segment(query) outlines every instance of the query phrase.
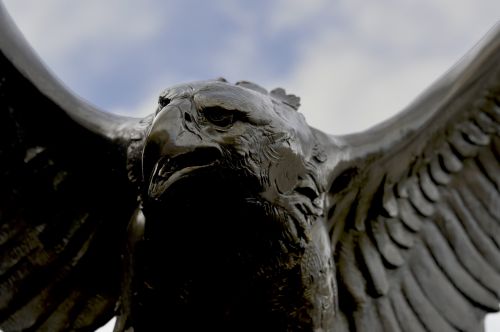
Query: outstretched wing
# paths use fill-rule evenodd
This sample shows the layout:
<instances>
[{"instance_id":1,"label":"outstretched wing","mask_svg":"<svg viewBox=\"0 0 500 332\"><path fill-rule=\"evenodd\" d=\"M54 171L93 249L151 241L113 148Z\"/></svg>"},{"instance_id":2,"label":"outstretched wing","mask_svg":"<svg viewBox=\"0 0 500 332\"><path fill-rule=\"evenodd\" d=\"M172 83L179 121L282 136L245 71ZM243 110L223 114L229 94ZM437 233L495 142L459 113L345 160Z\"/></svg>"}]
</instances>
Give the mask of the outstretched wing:
<instances>
[{"instance_id":1,"label":"outstretched wing","mask_svg":"<svg viewBox=\"0 0 500 332\"><path fill-rule=\"evenodd\" d=\"M26 330L48 331L93 330L111 318L114 312L119 293L121 268L120 250L129 219L137 205L137 189L133 187L127 176L127 149L132 149L134 139L139 139L143 125L136 120L104 114L77 98L60 85L43 66L31 50L0 3L0 277L0 329L6 332Z\"/></svg>"},{"instance_id":2,"label":"outstretched wing","mask_svg":"<svg viewBox=\"0 0 500 332\"><path fill-rule=\"evenodd\" d=\"M329 220L333 246L338 269L340 312L344 315L352 330L361 331L482 331L485 313L498 311L500 292L500 26L498 26L455 67L398 116L366 132L335 138L336 142L341 142L342 153L347 157L336 167L331 192L332 207Z\"/></svg>"}]
</instances>

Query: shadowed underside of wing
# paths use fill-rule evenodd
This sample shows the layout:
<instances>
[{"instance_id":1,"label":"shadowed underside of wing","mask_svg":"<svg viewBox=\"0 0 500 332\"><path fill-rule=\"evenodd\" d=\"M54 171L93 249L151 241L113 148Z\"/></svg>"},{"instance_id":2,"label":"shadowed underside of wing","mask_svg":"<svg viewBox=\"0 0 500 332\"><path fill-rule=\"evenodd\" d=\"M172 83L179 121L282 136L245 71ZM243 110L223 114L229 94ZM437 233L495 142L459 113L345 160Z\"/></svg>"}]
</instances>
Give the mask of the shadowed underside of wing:
<instances>
[{"instance_id":1,"label":"shadowed underside of wing","mask_svg":"<svg viewBox=\"0 0 500 332\"><path fill-rule=\"evenodd\" d=\"M342 138L352 158L340 164L339 170L355 174L346 189L332 188L331 234L335 247L340 293L340 306L349 322L350 329L358 331L482 331L485 313L498 311L500 293L500 28L496 28L482 45L412 105L406 112L370 131Z\"/></svg>"},{"instance_id":2,"label":"shadowed underside of wing","mask_svg":"<svg viewBox=\"0 0 500 332\"><path fill-rule=\"evenodd\" d=\"M137 194L127 179L126 160L127 147L134 134L134 126L141 127L136 121L104 114L72 95L47 72L26 44L0 5L0 275L0 329L4 331L64 331L79 330L92 331L113 316L119 293L121 268L120 253L128 221L137 205Z\"/></svg>"}]
</instances>

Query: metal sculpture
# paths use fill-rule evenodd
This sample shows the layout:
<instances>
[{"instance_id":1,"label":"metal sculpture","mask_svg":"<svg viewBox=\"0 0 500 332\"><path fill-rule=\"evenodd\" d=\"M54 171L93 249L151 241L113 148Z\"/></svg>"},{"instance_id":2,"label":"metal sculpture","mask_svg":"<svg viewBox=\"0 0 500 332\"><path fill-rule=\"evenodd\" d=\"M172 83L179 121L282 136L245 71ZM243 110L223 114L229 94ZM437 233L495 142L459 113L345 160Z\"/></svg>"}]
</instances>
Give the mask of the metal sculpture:
<instances>
[{"instance_id":1,"label":"metal sculpture","mask_svg":"<svg viewBox=\"0 0 500 332\"><path fill-rule=\"evenodd\" d=\"M42 66L2 7L0 17L0 326L3 331L92 331L115 315L119 316L115 331L193 330L242 331L482 331L484 314L498 310L500 287L500 32L499 26L473 51L400 114L361 134L332 137L308 126L298 110L299 99L279 88L269 92L250 82L203 81L171 87L161 94L156 113L141 120L103 113L71 94Z\"/></svg>"}]
</instances>

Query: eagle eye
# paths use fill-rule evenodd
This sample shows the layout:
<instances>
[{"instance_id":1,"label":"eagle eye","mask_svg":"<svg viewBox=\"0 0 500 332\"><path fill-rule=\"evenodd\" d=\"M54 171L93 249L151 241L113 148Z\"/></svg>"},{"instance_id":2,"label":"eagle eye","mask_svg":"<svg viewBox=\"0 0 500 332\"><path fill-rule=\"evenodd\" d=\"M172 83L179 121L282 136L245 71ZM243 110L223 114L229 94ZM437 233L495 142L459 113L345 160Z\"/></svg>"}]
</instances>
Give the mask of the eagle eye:
<instances>
[{"instance_id":1,"label":"eagle eye","mask_svg":"<svg viewBox=\"0 0 500 332\"><path fill-rule=\"evenodd\" d=\"M233 110L230 110L219 107L207 107L209 108L204 108L202 112L205 118L211 123L217 126L222 128L226 128L230 126L234 123L235 119L235 115Z\"/></svg>"},{"instance_id":2,"label":"eagle eye","mask_svg":"<svg viewBox=\"0 0 500 332\"><path fill-rule=\"evenodd\" d=\"M163 97L160 96L158 100L158 106L156 110L155 115L157 115L162 109L168 105L171 101L169 98Z\"/></svg>"},{"instance_id":3,"label":"eagle eye","mask_svg":"<svg viewBox=\"0 0 500 332\"><path fill-rule=\"evenodd\" d=\"M166 106L170 103L171 100L168 98L164 97L160 97L158 103L161 109L162 108Z\"/></svg>"}]
</instances>

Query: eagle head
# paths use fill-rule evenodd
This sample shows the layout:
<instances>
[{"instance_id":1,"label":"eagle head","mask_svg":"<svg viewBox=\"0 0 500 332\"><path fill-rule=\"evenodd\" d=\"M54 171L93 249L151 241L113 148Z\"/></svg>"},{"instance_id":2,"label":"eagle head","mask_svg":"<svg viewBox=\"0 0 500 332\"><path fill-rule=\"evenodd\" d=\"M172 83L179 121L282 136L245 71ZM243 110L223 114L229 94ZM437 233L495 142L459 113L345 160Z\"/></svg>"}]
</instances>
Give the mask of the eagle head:
<instances>
[{"instance_id":1,"label":"eagle head","mask_svg":"<svg viewBox=\"0 0 500 332\"><path fill-rule=\"evenodd\" d=\"M334 271L330 246L324 222L325 182L325 155L316 131L307 125L302 114L297 111L299 99L280 88L269 92L250 82L228 83L224 80L215 80L173 86L163 92L143 150L143 204L148 206L146 218L144 260L147 271L148 297L172 301L177 309L173 316L179 317L201 311L207 315L206 321L221 329L244 331L241 321L247 321L248 330L328 330L334 314L336 301ZM169 272L159 272L161 266Z\"/></svg>"}]
</instances>

